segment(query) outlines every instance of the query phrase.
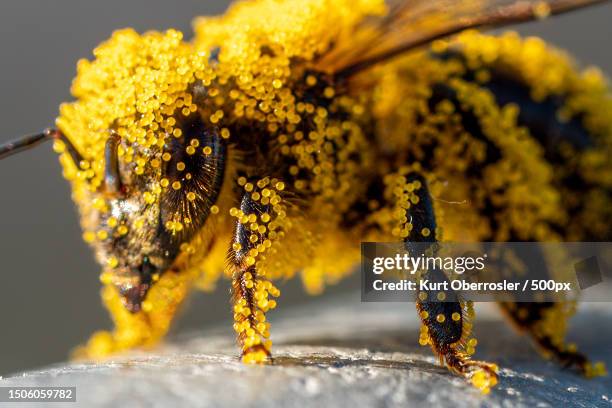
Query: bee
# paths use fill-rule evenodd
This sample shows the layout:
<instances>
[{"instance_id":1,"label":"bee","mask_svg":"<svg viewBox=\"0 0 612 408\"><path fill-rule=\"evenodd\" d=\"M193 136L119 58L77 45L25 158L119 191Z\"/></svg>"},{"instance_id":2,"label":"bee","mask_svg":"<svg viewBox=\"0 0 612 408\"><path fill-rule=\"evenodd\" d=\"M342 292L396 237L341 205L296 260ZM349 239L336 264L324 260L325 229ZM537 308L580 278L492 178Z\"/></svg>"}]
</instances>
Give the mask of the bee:
<instances>
[{"instance_id":1,"label":"bee","mask_svg":"<svg viewBox=\"0 0 612 408\"><path fill-rule=\"evenodd\" d=\"M129 349L154 345L166 334L180 305L192 289L212 290L220 277L231 278L234 325L243 363L271 362L269 311L275 308L280 292L273 281L300 275L307 292L315 294L347 275L360 258L359 241L437 242L442 240L515 241L610 240L611 200L612 97L604 76L596 69L579 70L567 55L535 38L521 38L514 32L492 37L475 30L547 17L599 2L590 0L426 0L405 1L390 5L381 0L255 0L235 3L223 16L195 19L195 37L187 42L179 31L137 33L130 29L118 31L94 50L94 60L81 60L71 89L74 101L61 105L55 128L0 146L0 159L51 139L79 212L83 235L101 266L102 300L115 322L114 330L96 332L74 355L95 359ZM498 382L497 365L472 359L477 341L472 335L473 305L452 293L433 293L421 292L416 303L422 326L419 343L430 347L444 365L486 393ZM573 303L500 303L511 322L529 335L544 354L590 377L606 373L602 363L593 363L564 340L565 323L574 311ZM432 280L445 279L440 269L426 272Z\"/></svg>"}]
</instances>

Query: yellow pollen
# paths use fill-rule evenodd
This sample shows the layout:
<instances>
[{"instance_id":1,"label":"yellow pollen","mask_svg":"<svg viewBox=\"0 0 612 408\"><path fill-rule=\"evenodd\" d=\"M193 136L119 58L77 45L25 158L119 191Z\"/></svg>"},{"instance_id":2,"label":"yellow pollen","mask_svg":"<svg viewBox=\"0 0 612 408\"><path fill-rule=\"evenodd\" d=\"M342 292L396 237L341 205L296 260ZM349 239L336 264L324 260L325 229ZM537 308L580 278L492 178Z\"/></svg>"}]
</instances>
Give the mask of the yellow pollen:
<instances>
[{"instance_id":1,"label":"yellow pollen","mask_svg":"<svg viewBox=\"0 0 612 408\"><path fill-rule=\"evenodd\" d=\"M115 268L118 264L119 262L117 258L115 257L109 257L107 261L107 265L111 268Z\"/></svg>"},{"instance_id":2,"label":"yellow pollen","mask_svg":"<svg viewBox=\"0 0 612 408\"><path fill-rule=\"evenodd\" d=\"M113 228L117 226L118 222L117 218L113 217L110 217L107 222L108 226Z\"/></svg>"}]
</instances>

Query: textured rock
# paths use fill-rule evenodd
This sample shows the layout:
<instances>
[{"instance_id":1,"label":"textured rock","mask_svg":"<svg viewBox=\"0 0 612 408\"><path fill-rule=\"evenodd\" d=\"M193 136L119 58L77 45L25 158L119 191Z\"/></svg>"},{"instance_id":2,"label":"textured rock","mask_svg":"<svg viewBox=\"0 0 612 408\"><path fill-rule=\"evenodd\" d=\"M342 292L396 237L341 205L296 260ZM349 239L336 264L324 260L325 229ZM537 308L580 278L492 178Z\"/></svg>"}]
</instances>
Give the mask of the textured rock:
<instances>
[{"instance_id":1,"label":"textured rock","mask_svg":"<svg viewBox=\"0 0 612 408\"><path fill-rule=\"evenodd\" d=\"M42 369L3 379L0 386L77 386L77 404L67 402L66 406L120 406L281 407L337 406L356 407L396 406L400 407L429 405L454 407L495 406L511 407L612 406L612 381L609 377L586 380L539 358L526 340L516 335L502 320L492 304L477 305L476 329L479 340L477 358L497 362L501 365L500 384L486 397L438 365L428 349L417 345L418 325L412 305L407 303L362 304L357 296L339 298L335 303L313 304L285 312L271 313L275 358L272 366L245 366L239 363L232 335L227 328L209 330L175 337L153 352L137 352L100 364L70 364ZM612 366L612 304L585 304L573 322L572 338L591 356Z\"/></svg>"}]
</instances>

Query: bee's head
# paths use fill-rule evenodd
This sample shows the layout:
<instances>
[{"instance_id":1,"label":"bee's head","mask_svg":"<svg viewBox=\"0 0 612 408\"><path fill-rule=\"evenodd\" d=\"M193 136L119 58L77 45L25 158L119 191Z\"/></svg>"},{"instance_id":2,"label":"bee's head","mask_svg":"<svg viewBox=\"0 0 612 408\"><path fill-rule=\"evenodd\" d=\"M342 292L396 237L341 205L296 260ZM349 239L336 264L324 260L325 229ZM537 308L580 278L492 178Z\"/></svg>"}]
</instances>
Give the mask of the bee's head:
<instances>
[{"instance_id":1,"label":"bee's head","mask_svg":"<svg viewBox=\"0 0 612 408\"><path fill-rule=\"evenodd\" d=\"M206 222L220 190L226 155L222 134L227 134L218 121L217 106L210 103L195 103L194 84L199 81L211 88L214 74L208 67L208 55L194 52L192 44L183 41L181 33L173 30L140 34L132 30L120 30L95 49L93 60L80 60L72 89L76 101L61 106L57 125L84 158L75 164L69 154L62 154L61 160L66 178L71 181L74 200L79 207L85 238L94 249L99 262L103 267L103 281L116 286L123 297L126 307L133 311L139 310L142 300L159 275L176 266L185 247Z\"/></svg>"},{"instance_id":2,"label":"bee's head","mask_svg":"<svg viewBox=\"0 0 612 408\"><path fill-rule=\"evenodd\" d=\"M215 75L209 67L206 53L194 52L192 44L182 42L182 33L172 30L163 33L151 32L141 35L130 29L115 32L111 38L94 50L95 60L80 60L72 91L77 101L62 105L57 123L59 130L51 130L0 146L0 159L48 140L55 140L65 177L71 182L74 200L79 208L85 240L91 244L103 269L103 282L116 286L130 312L138 311L145 296L159 275L176 266L182 251L189 252L189 244L204 225L210 213L214 213L225 170L226 151L224 138L230 137L228 129L221 127L219 121L223 115L218 104L202 100L197 93L213 97L219 93L211 84Z\"/></svg>"},{"instance_id":3,"label":"bee's head","mask_svg":"<svg viewBox=\"0 0 612 408\"><path fill-rule=\"evenodd\" d=\"M84 184L85 199L76 201L80 207L86 240L90 242L95 250L98 260L104 267L103 280L115 285L122 296L126 307L131 311L138 311L148 290L160 274L171 268L181 252L182 244L187 243L205 223L218 196L223 178L225 161L225 145L215 128L206 127L198 112L176 119L174 134L158 136L163 143L145 147L121 137L116 131L109 131L105 145L103 175L102 182L98 185ZM78 183L72 183L78 189Z\"/></svg>"}]
</instances>

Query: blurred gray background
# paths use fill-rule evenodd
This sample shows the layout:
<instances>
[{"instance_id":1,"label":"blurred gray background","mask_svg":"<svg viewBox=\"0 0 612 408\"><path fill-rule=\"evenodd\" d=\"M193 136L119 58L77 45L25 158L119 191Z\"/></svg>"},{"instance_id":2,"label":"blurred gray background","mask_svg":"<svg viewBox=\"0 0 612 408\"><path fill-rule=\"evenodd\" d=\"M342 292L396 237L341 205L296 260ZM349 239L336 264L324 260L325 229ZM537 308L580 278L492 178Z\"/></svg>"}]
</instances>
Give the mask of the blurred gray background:
<instances>
[{"instance_id":1,"label":"blurred gray background","mask_svg":"<svg viewBox=\"0 0 612 408\"><path fill-rule=\"evenodd\" d=\"M0 315L0 376L64 360L72 347L84 341L93 330L110 327L110 322L99 301L98 269L89 250L82 241L68 186L61 176L59 164L49 144L0 162ZM94 1L72 0L1 0L0 6L0 143L24 134L38 131L54 123L59 103L70 99L69 88L78 58L90 57L91 50L114 30L128 26L140 30L178 28L190 36L190 22L193 16L222 13L230 2L202 0L114 0ZM612 3L539 22L516 27L523 34L537 35L571 51L582 63L599 65L606 73L612 73L612 24ZM216 322L231 324L227 282L222 282L215 294L196 294L179 320L175 332ZM317 301L303 294L299 281L295 280L282 285L281 305ZM356 275L323 295L332 296L339 291L353 290L360 285ZM407 305L407 313L412 313L413 308Z\"/></svg>"}]
</instances>

